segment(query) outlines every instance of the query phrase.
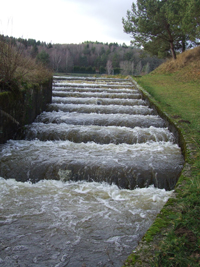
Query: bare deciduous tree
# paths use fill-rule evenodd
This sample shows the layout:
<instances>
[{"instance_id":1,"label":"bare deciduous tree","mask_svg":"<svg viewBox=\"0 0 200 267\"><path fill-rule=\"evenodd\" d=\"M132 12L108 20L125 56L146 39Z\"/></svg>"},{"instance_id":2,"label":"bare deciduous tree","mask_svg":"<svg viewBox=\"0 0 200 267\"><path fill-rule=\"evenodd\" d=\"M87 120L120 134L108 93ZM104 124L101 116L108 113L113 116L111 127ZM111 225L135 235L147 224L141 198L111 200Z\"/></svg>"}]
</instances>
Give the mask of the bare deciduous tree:
<instances>
[{"instance_id":1,"label":"bare deciduous tree","mask_svg":"<svg viewBox=\"0 0 200 267\"><path fill-rule=\"evenodd\" d=\"M120 66L121 74L124 75L133 75L134 73L134 62L132 61L125 60L127 61L122 61L120 62Z\"/></svg>"},{"instance_id":2,"label":"bare deciduous tree","mask_svg":"<svg viewBox=\"0 0 200 267\"><path fill-rule=\"evenodd\" d=\"M109 75L113 74L113 72L112 61L110 60L108 60L106 66L107 74Z\"/></svg>"}]
</instances>

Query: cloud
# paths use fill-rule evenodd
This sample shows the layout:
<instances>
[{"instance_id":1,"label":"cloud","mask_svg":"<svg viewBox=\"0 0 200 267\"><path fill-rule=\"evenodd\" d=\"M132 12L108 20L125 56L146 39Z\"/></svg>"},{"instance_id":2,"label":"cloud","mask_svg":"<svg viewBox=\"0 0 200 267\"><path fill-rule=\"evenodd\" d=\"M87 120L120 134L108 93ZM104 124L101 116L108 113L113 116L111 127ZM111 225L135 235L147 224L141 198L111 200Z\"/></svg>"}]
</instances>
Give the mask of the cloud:
<instances>
[{"instance_id":1,"label":"cloud","mask_svg":"<svg viewBox=\"0 0 200 267\"><path fill-rule=\"evenodd\" d=\"M128 35L123 32L122 17L126 17L126 11L131 8L132 1L128 0L103 0L99 1L89 0L37 0L32 1L22 0L0 0L1 7L0 14L0 33L17 37L32 38L42 41L57 43L79 43L87 40L92 41L110 42L129 43L130 39Z\"/></svg>"}]
</instances>

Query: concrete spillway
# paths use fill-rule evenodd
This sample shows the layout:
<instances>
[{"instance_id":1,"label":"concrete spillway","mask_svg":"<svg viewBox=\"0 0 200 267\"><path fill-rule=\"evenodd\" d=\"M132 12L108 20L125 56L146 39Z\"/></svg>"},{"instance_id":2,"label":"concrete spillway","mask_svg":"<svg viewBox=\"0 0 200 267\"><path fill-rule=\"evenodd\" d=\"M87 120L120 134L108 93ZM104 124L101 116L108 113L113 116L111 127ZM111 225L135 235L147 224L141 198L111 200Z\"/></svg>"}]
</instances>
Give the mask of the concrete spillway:
<instances>
[{"instance_id":1,"label":"concrete spillway","mask_svg":"<svg viewBox=\"0 0 200 267\"><path fill-rule=\"evenodd\" d=\"M26 140L10 140L5 144L0 146L0 212L0 266L9 267L27 266L31 267L42 266L72 267L77 266L119 267L136 246L138 242L152 223L155 217L171 195L173 191L165 191L173 188L177 180L183 164L183 157L172 132L167 128L166 122L149 107L139 91L128 80L118 79L54 77L53 99L47 110L38 116L34 123L26 126Z\"/></svg>"},{"instance_id":2,"label":"concrete spillway","mask_svg":"<svg viewBox=\"0 0 200 267\"><path fill-rule=\"evenodd\" d=\"M55 76L53 90L53 103L49 105L47 111L38 116L35 122L27 128L27 140L8 142L3 149L1 171L2 177L14 177L18 180L23 181L30 180L34 182L44 179L69 180L81 180L114 183L121 188L133 189L137 186L144 187L152 184L159 188L172 189L176 183L183 164L183 160L180 149L174 142L173 135L166 127L165 121L156 114L153 109L149 108L141 96L141 92L136 89L130 81L119 79L74 79L59 78Z\"/></svg>"}]
</instances>

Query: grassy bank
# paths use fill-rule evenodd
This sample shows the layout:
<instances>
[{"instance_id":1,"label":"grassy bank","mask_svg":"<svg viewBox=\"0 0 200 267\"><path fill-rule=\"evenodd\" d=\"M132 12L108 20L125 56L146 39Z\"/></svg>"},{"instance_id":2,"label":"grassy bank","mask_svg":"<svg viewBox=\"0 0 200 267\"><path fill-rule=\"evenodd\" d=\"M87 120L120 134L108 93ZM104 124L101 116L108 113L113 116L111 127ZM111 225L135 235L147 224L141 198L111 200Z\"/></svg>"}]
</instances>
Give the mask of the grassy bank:
<instances>
[{"instance_id":1,"label":"grassy bank","mask_svg":"<svg viewBox=\"0 0 200 267\"><path fill-rule=\"evenodd\" d=\"M136 251L131 254L123 266L177 266L182 267L187 266L200 266L200 47L194 49L181 54L176 61L168 61L148 75L136 79L137 83L151 95L161 110L167 113L169 117L177 126L181 131L185 140L186 147L185 156L185 165L181 176L175 189L175 198L169 200L143 238Z\"/></svg>"}]
</instances>

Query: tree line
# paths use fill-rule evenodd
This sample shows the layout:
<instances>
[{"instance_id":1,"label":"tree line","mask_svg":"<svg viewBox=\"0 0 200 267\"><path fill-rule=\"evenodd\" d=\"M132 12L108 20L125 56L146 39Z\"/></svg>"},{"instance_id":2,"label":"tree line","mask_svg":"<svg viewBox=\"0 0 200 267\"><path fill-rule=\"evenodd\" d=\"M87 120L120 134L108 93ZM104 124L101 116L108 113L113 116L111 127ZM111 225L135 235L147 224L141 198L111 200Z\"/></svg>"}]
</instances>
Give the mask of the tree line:
<instances>
[{"instance_id":1,"label":"tree line","mask_svg":"<svg viewBox=\"0 0 200 267\"><path fill-rule=\"evenodd\" d=\"M80 44L54 44L37 41L33 39L24 39L5 36L0 37L13 43L13 45L23 45L25 54L28 55L47 66L55 72L66 73L89 73L93 74L97 73L104 74L108 74L137 75L146 74L153 70L161 64L164 61L156 56L152 56L141 49L136 48L132 46L128 46L125 44L120 45L117 43L109 43L93 42L87 41Z\"/></svg>"}]
</instances>

